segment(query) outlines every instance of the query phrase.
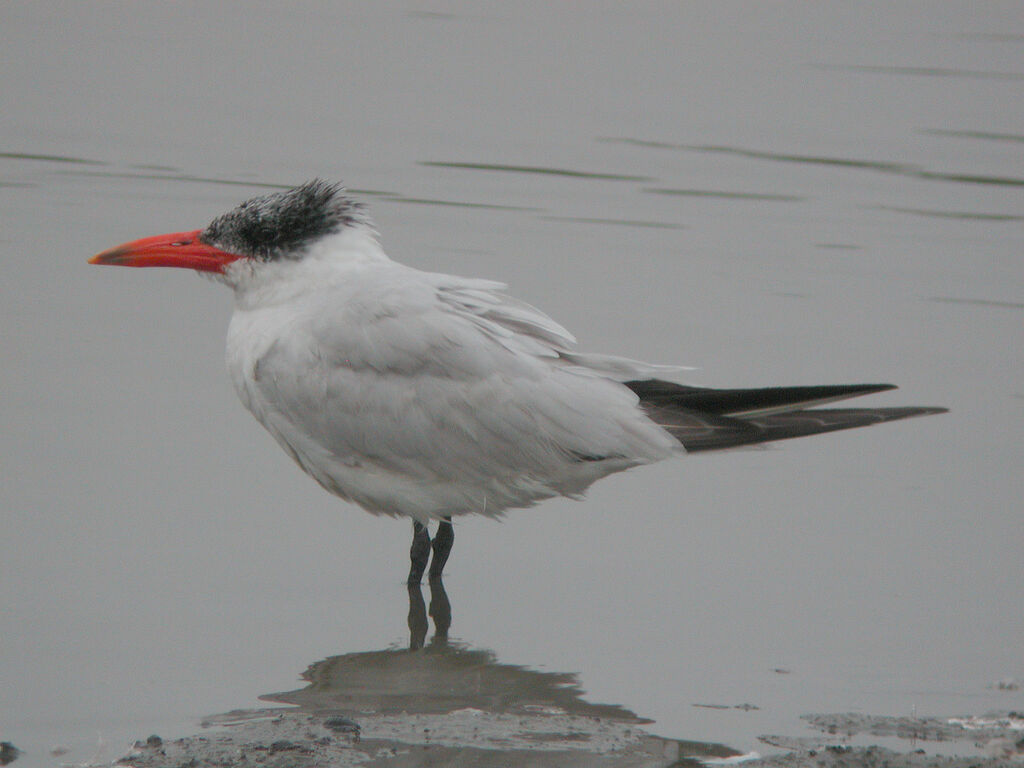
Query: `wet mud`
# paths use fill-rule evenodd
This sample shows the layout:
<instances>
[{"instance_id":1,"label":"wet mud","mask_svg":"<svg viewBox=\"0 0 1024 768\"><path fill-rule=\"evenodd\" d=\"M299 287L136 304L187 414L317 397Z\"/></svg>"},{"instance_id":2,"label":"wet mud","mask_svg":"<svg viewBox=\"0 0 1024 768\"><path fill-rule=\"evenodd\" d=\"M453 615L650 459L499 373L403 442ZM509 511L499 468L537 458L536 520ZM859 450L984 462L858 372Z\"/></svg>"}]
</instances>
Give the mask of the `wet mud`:
<instances>
[{"instance_id":1,"label":"wet mud","mask_svg":"<svg viewBox=\"0 0 1024 768\"><path fill-rule=\"evenodd\" d=\"M788 751L768 756L745 755L724 745L663 738L649 733L634 722L610 716L574 715L552 707L492 712L470 708L435 714L415 713L362 715L359 722L338 714L314 714L292 709L242 711L208 719L208 733L167 742L155 736L140 742L115 765L139 768L178 768L209 765L236 767L372 766L402 768L409 766L497 766L659 768L706 765L742 765L752 768L999 768L1024 764L1024 737L1018 715L979 719L984 725L958 723L959 718L890 718L851 714L815 715L804 718L825 732L821 738L763 736L765 744ZM969 740L988 755L952 757L930 753L928 742ZM837 742L862 734L907 739L906 752L879 746L854 746Z\"/></svg>"},{"instance_id":2,"label":"wet mud","mask_svg":"<svg viewBox=\"0 0 1024 768\"><path fill-rule=\"evenodd\" d=\"M304 674L305 688L261 697L273 706L264 709L240 710L204 719L200 734L168 741L156 735L137 742L128 753L110 765L137 768L195 768L199 766L288 768L364 766L390 768L420 766L528 766L540 768L677 768L704 765L741 765L758 768L995 768L1024 764L1024 714L1011 711L956 717L889 717L852 713L807 715L792 727L801 736L763 735L764 754L745 753L728 745L663 737L649 732L650 721L619 705L587 702L575 674L542 671L500 662L493 652L448 639L452 610L442 583L431 582L429 611L418 586L409 588L409 646L334 656L311 665ZM435 632L428 642L428 616L434 620Z\"/></svg>"}]
</instances>

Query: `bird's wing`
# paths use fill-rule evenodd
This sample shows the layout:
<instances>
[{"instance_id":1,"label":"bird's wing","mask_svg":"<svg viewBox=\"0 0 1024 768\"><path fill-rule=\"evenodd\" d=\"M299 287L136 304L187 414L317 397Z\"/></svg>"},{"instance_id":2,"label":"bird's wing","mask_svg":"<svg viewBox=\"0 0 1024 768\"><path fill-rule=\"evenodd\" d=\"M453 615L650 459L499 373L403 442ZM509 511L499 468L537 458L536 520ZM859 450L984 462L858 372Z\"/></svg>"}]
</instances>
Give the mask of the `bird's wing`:
<instances>
[{"instance_id":1,"label":"bird's wing","mask_svg":"<svg viewBox=\"0 0 1024 768\"><path fill-rule=\"evenodd\" d=\"M519 352L529 351L540 357L557 357L575 347L576 339L569 331L538 309L503 293L506 286L501 283L481 280L454 279L438 274L437 297L442 306L456 315L472 319L480 329L503 345Z\"/></svg>"},{"instance_id":2,"label":"bird's wing","mask_svg":"<svg viewBox=\"0 0 1024 768\"><path fill-rule=\"evenodd\" d=\"M683 366L657 365L619 356L575 352L576 339L570 332L539 309L504 293L505 284L482 280L474 281L460 279L456 284L442 284L438 297L455 311L473 318L485 332L514 351L530 353L545 358L558 358L560 364L573 370L575 374L596 376L622 382L648 378L693 369Z\"/></svg>"},{"instance_id":3,"label":"bird's wing","mask_svg":"<svg viewBox=\"0 0 1024 768\"><path fill-rule=\"evenodd\" d=\"M368 506L384 506L349 487L377 472L382 483L414 482L421 491L435 483L447 486L443 493L473 496L475 505L486 492L492 509L523 505L556 493L574 492L610 471L668 456L679 444L643 414L631 390L571 360L572 334L536 309L500 294L501 284L418 273L396 267L390 275L362 277L314 306L303 321L266 335L270 340L251 366L249 407L321 483ZM606 469L580 468L607 462Z\"/></svg>"}]
</instances>

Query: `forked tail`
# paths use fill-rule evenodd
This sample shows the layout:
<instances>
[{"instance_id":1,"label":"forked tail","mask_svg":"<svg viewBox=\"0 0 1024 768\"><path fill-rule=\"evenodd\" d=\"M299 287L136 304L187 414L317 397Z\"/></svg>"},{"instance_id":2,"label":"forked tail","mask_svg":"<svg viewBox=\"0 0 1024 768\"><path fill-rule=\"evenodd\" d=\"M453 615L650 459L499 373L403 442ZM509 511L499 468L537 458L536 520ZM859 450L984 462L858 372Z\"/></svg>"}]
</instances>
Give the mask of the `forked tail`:
<instances>
[{"instance_id":1,"label":"forked tail","mask_svg":"<svg viewBox=\"0 0 1024 768\"><path fill-rule=\"evenodd\" d=\"M840 400L897 388L889 384L836 385L762 388L756 389L716 389L692 387L655 379L624 382L640 397L641 404L653 419L681 442L688 452L722 449L865 426L917 416L945 413L947 409L938 407L861 408L825 409L814 407Z\"/></svg>"}]
</instances>

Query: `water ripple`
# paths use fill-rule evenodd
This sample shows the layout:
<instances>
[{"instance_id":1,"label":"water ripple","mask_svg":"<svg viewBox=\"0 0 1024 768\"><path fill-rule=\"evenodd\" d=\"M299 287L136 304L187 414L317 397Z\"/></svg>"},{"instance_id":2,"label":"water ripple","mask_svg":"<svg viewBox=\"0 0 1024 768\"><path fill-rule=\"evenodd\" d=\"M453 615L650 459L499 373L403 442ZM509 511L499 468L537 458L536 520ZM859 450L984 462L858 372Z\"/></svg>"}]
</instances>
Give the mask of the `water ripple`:
<instances>
[{"instance_id":1,"label":"water ripple","mask_svg":"<svg viewBox=\"0 0 1024 768\"><path fill-rule=\"evenodd\" d=\"M919 67L874 65L837 65L820 63L810 65L815 68L827 70L840 71L860 72L906 76L917 76L940 77L1013 81L1024 81L1024 73L980 70L967 70L951 68L933 67Z\"/></svg>"},{"instance_id":2,"label":"water ripple","mask_svg":"<svg viewBox=\"0 0 1024 768\"><path fill-rule=\"evenodd\" d=\"M1010 186L1024 186L1024 179L1019 178L965 173L930 171L914 165L894 162L763 151L744 148L714 145L675 144L626 138L602 137L598 141L621 143L648 148L724 154L759 160L820 165L867 170L922 179L981 185Z\"/></svg>"},{"instance_id":3,"label":"water ripple","mask_svg":"<svg viewBox=\"0 0 1024 768\"><path fill-rule=\"evenodd\" d=\"M495 210L520 211L535 212L543 210L539 208L496 204L480 203L427 198L418 198L393 195L386 195L381 198L388 202L429 205Z\"/></svg>"},{"instance_id":4,"label":"water ripple","mask_svg":"<svg viewBox=\"0 0 1024 768\"><path fill-rule=\"evenodd\" d=\"M649 177L573 170L569 169L534 166L511 165L499 164L447 161L420 161L419 165L435 167L462 169L551 175L567 177L604 180L646 182L654 180Z\"/></svg>"},{"instance_id":5,"label":"water ripple","mask_svg":"<svg viewBox=\"0 0 1024 768\"><path fill-rule=\"evenodd\" d=\"M879 210L884 210L913 215L939 218L996 222L1023 221L1024 216L1005 214L994 214L974 212L936 210L921 209L893 206L881 206L873 206Z\"/></svg>"},{"instance_id":6,"label":"water ripple","mask_svg":"<svg viewBox=\"0 0 1024 768\"><path fill-rule=\"evenodd\" d=\"M673 229L686 229L683 225L664 222L621 219L614 219L566 216L549 216L540 217L545 220L575 223L624 226L650 228Z\"/></svg>"},{"instance_id":7,"label":"water ripple","mask_svg":"<svg viewBox=\"0 0 1024 768\"><path fill-rule=\"evenodd\" d=\"M294 184L282 184L249 180L241 180L185 175L173 175L154 173L140 173L105 171L65 171L63 175L129 179L150 180L240 186L272 189L290 189Z\"/></svg>"},{"instance_id":8,"label":"water ripple","mask_svg":"<svg viewBox=\"0 0 1024 768\"><path fill-rule=\"evenodd\" d=\"M663 188L646 188L641 191L655 194L712 198L769 201L798 202L805 198L797 196L769 193L740 192L712 190Z\"/></svg>"},{"instance_id":9,"label":"water ripple","mask_svg":"<svg viewBox=\"0 0 1024 768\"><path fill-rule=\"evenodd\" d=\"M1004 141L1024 143L1024 135L1014 134L1009 134L970 130L930 129L924 129L920 132L929 135L948 137L978 139L996 141Z\"/></svg>"},{"instance_id":10,"label":"water ripple","mask_svg":"<svg viewBox=\"0 0 1024 768\"><path fill-rule=\"evenodd\" d=\"M73 157L43 154L37 154L17 152L0 152L0 158L4 159L27 160L35 161L93 165L108 165L109 163L95 160Z\"/></svg>"},{"instance_id":11,"label":"water ripple","mask_svg":"<svg viewBox=\"0 0 1024 768\"><path fill-rule=\"evenodd\" d=\"M975 299L952 297L929 297L929 301L945 303L964 304L988 307L1016 309L1024 309L1024 303L981 299Z\"/></svg>"}]
</instances>

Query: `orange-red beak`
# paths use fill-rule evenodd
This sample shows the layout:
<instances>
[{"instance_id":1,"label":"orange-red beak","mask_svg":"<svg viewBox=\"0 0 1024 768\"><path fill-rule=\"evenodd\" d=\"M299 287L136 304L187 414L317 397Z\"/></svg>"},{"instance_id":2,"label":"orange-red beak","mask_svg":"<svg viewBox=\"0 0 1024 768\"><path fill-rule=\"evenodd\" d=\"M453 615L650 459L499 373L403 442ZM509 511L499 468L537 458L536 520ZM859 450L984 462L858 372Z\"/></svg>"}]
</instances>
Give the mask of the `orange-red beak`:
<instances>
[{"instance_id":1,"label":"orange-red beak","mask_svg":"<svg viewBox=\"0 0 1024 768\"><path fill-rule=\"evenodd\" d=\"M105 251L91 258L88 263L137 267L177 267L209 272L222 273L226 265L242 257L204 243L199 240L201 229L189 232L173 233L145 238L126 243Z\"/></svg>"}]
</instances>

